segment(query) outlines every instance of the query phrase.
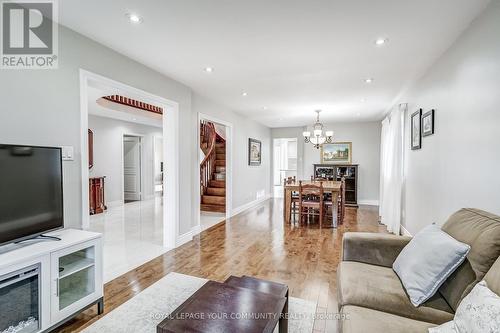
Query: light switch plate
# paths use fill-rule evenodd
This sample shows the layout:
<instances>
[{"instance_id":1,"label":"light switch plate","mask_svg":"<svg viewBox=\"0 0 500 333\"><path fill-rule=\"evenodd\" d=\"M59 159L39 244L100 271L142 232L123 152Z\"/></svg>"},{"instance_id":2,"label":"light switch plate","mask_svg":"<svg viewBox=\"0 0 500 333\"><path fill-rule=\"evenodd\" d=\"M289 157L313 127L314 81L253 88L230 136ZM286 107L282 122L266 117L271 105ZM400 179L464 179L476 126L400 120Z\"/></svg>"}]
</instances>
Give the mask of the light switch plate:
<instances>
[{"instance_id":1,"label":"light switch plate","mask_svg":"<svg viewBox=\"0 0 500 333\"><path fill-rule=\"evenodd\" d=\"M73 161L74 159L74 147L72 146L62 146L62 160L65 161Z\"/></svg>"}]
</instances>

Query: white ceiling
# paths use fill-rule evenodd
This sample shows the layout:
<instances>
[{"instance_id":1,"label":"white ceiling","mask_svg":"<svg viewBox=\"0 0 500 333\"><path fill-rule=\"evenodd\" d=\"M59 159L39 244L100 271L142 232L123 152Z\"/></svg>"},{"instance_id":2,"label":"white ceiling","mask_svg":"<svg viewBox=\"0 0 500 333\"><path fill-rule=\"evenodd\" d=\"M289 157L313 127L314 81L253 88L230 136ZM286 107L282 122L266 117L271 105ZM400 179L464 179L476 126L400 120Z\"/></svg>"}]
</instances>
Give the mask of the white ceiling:
<instances>
[{"instance_id":1,"label":"white ceiling","mask_svg":"<svg viewBox=\"0 0 500 333\"><path fill-rule=\"evenodd\" d=\"M378 120L400 92L422 74L445 51L486 5L490 0L215 0L84 0L65 0L59 2L61 23L148 66L184 83L197 92L271 127L300 126L313 123L315 109L323 109L322 118L325 122ZM136 13L143 18L142 24L131 24L125 14L131 12ZM388 38L389 42L384 47L377 47L373 42L380 37ZM213 74L203 71L206 66L214 67ZM363 81L370 76L375 81L369 85ZM249 96L243 97L241 92L247 92Z\"/></svg>"}]
</instances>

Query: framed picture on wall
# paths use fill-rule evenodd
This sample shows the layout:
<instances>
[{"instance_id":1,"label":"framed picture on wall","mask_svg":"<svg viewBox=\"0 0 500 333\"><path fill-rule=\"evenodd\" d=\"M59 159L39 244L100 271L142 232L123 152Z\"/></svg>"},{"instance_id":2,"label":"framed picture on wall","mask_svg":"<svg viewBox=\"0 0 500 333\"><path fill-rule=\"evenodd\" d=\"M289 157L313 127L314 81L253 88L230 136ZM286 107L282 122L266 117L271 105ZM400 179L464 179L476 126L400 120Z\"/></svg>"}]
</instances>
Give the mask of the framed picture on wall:
<instances>
[{"instance_id":1,"label":"framed picture on wall","mask_svg":"<svg viewBox=\"0 0 500 333\"><path fill-rule=\"evenodd\" d=\"M324 164L352 164L352 142L337 142L335 143L327 144L323 144L320 151L321 163Z\"/></svg>"},{"instance_id":2,"label":"framed picture on wall","mask_svg":"<svg viewBox=\"0 0 500 333\"><path fill-rule=\"evenodd\" d=\"M427 136L434 134L434 117L435 110L433 109L423 114L422 119L422 134L424 137Z\"/></svg>"},{"instance_id":3,"label":"framed picture on wall","mask_svg":"<svg viewBox=\"0 0 500 333\"><path fill-rule=\"evenodd\" d=\"M255 139L249 138L248 151L248 164L251 166L257 166L261 165L261 153L262 145L261 141Z\"/></svg>"},{"instance_id":4,"label":"framed picture on wall","mask_svg":"<svg viewBox=\"0 0 500 333\"><path fill-rule=\"evenodd\" d=\"M411 117L411 149L414 150L421 149L421 143L422 139L421 130L422 109L419 109L419 110L412 114Z\"/></svg>"}]
</instances>

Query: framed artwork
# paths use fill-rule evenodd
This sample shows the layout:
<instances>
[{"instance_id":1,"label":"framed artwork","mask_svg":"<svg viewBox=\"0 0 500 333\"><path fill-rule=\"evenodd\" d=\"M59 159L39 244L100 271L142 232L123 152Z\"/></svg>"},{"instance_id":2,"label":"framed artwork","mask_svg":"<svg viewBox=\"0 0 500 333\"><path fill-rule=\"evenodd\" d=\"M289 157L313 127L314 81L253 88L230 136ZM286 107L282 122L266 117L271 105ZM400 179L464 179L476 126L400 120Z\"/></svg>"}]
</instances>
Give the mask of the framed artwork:
<instances>
[{"instance_id":1,"label":"framed artwork","mask_svg":"<svg viewBox=\"0 0 500 333\"><path fill-rule=\"evenodd\" d=\"M338 142L334 143L328 144L323 144L320 151L321 157L321 163L326 164L351 164L352 158L352 142Z\"/></svg>"},{"instance_id":2,"label":"framed artwork","mask_svg":"<svg viewBox=\"0 0 500 333\"><path fill-rule=\"evenodd\" d=\"M427 136L434 134L434 117L435 110L433 109L423 114L422 119L422 134L424 137Z\"/></svg>"},{"instance_id":3,"label":"framed artwork","mask_svg":"<svg viewBox=\"0 0 500 333\"><path fill-rule=\"evenodd\" d=\"M421 130L422 109L419 109L419 110L412 114L411 117L411 148L412 150L416 150L421 149L421 143L422 139Z\"/></svg>"},{"instance_id":4,"label":"framed artwork","mask_svg":"<svg viewBox=\"0 0 500 333\"><path fill-rule=\"evenodd\" d=\"M248 153L248 164L251 166L257 166L261 165L261 153L262 145L261 141L255 139L249 138Z\"/></svg>"}]
</instances>

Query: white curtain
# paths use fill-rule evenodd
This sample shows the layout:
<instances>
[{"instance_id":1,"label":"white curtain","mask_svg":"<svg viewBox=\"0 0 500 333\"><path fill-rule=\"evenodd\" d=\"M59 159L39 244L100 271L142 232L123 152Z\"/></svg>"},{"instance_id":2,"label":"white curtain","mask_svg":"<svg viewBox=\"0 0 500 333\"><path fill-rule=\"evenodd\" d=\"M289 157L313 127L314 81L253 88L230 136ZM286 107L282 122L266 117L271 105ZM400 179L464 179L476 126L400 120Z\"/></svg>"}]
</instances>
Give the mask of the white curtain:
<instances>
[{"instance_id":1,"label":"white curtain","mask_svg":"<svg viewBox=\"0 0 500 333\"><path fill-rule=\"evenodd\" d=\"M380 222L387 226L388 231L395 234L400 234L402 198L404 159L404 120L407 104L401 104L394 108L382 122L381 143L380 190L380 203L379 208Z\"/></svg>"}]
</instances>

